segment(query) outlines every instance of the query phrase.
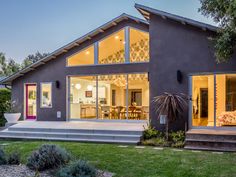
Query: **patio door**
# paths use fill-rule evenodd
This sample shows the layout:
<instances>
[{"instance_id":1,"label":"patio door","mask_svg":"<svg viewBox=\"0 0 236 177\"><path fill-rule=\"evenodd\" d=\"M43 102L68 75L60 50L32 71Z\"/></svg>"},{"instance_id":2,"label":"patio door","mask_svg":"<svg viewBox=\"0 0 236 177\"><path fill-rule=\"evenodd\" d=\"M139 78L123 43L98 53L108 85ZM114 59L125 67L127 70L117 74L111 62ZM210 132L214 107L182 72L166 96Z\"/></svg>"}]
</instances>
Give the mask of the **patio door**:
<instances>
[{"instance_id":1,"label":"patio door","mask_svg":"<svg viewBox=\"0 0 236 177\"><path fill-rule=\"evenodd\" d=\"M25 107L26 119L29 120L35 120L37 115L36 112L37 114L37 88L36 84L26 84L25 88L26 92L25 97L26 95L25 101L26 105Z\"/></svg>"}]
</instances>

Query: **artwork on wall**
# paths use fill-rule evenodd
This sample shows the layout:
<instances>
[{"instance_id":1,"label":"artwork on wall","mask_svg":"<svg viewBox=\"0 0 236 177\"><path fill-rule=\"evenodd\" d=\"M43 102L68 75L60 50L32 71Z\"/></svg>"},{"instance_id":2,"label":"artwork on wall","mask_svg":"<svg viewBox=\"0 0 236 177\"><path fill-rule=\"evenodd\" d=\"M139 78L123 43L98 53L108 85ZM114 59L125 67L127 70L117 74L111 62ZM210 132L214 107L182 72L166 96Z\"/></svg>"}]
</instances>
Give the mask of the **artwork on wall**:
<instances>
[{"instance_id":1,"label":"artwork on wall","mask_svg":"<svg viewBox=\"0 0 236 177\"><path fill-rule=\"evenodd\" d=\"M85 91L85 97L87 98L91 98L92 96L92 91Z\"/></svg>"}]
</instances>

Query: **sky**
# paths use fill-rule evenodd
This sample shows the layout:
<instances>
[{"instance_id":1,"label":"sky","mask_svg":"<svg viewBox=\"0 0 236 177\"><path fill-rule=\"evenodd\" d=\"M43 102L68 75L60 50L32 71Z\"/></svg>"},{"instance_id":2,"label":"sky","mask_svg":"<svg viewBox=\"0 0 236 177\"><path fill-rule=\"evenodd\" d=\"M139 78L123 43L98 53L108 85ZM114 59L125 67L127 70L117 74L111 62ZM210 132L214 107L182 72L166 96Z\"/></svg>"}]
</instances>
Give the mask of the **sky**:
<instances>
[{"instance_id":1,"label":"sky","mask_svg":"<svg viewBox=\"0 0 236 177\"><path fill-rule=\"evenodd\" d=\"M144 5L171 13L214 25L213 21L202 16L198 11L200 5L199 0L0 0L0 52L5 53L6 57L21 62L25 57L38 51L41 52L49 53L63 46L107 22L123 13L126 13L141 18L143 18L138 11L134 8L134 4L136 3Z\"/></svg>"}]
</instances>

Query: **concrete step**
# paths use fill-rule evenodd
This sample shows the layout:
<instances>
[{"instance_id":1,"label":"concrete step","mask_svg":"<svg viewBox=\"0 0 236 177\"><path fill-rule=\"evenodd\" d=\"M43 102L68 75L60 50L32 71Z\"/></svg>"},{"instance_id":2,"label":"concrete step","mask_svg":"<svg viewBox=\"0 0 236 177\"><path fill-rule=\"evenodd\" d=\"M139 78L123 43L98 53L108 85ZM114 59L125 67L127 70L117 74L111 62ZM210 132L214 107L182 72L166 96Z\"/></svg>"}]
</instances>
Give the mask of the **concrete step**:
<instances>
[{"instance_id":1,"label":"concrete step","mask_svg":"<svg viewBox=\"0 0 236 177\"><path fill-rule=\"evenodd\" d=\"M8 130L12 132L15 131L20 132L18 131L25 132L23 131L30 132L36 132L53 133L77 133L94 134L109 134L126 135L133 135L142 136L143 131L123 130L109 130L91 129L69 129L51 128L35 128L37 127L32 128L20 127L16 127L12 126L14 127L9 127Z\"/></svg>"},{"instance_id":2,"label":"concrete step","mask_svg":"<svg viewBox=\"0 0 236 177\"><path fill-rule=\"evenodd\" d=\"M113 133L108 134L86 133L74 133L56 132L38 132L32 131L34 132L28 131L15 131L5 130L1 132L0 133L0 138L2 135L7 136L13 136L32 137L40 137L59 138L66 138L89 139L94 139L113 140L121 140L134 141L138 142L139 141L141 136L139 135L133 135L115 134L111 134Z\"/></svg>"},{"instance_id":3,"label":"concrete step","mask_svg":"<svg viewBox=\"0 0 236 177\"><path fill-rule=\"evenodd\" d=\"M20 140L18 139L26 140L24 139L33 140L39 140L56 141L64 141L81 142L86 142L97 143L101 143L118 144L138 144L138 142L136 141L120 140L114 140L108 139L110 140L102 139L86 139L70 138L63 138L47 137L30 137L16 136L4 135L0 135L0 138L3 139L13 139Z\"/></svg>"}]
</instances>

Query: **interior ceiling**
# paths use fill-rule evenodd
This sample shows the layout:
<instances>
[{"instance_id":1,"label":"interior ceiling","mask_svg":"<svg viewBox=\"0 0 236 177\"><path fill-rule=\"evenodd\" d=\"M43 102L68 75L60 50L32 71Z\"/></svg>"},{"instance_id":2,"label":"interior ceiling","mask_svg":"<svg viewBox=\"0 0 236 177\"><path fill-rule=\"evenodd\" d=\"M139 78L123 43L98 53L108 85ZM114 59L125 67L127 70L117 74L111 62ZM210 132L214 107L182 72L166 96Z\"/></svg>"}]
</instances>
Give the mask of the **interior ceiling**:
<instances>
[{"instance_id":1,"label":"interior ceiling","mask_svg":"<svg viewBox=\"0 0 236 177\"><path fill-rule=\"evenodd\" d=\"M103 81L112 82L116 79L120 78L122 79L126 79L126 75L122 75L123 74L119 75L99 75L98 77L98 81ZM128 79L129 77L129 82L132 81L143 81L148 80L148 75L144 73L142 74L129 74ZM75 76L71 77L71 83L78 82L81 80L94 81L95 83L96 79L96 76Z\"/></svg>"}]
</instances>

